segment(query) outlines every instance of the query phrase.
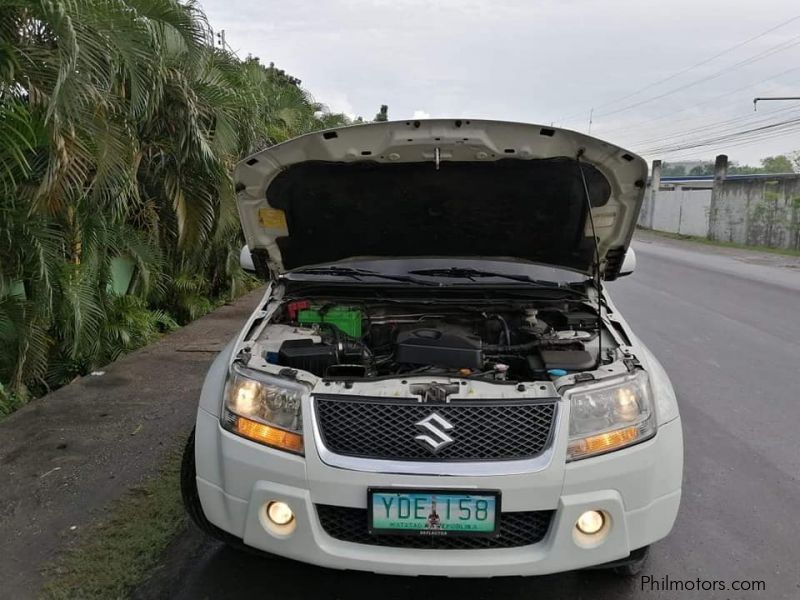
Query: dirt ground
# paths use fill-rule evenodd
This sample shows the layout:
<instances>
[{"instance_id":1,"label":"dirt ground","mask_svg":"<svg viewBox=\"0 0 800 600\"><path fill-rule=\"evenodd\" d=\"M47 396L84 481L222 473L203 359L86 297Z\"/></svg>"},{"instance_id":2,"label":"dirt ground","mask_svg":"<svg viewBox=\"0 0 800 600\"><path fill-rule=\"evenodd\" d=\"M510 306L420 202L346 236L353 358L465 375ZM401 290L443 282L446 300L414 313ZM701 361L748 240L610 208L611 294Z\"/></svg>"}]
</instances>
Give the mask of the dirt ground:
<instances>
[{"instance_id":1,"label":"dirt ground","mask_svg":"<svg viewBox=\"0 0 800 600\"><path fill-rule=\"evenodd\" d=\"M17 599L37 597L43 581L41 571L77 534L105 511L109 504L150 475L156 473L167 455L183 444L193 424L202 380L213 357L236 334L264 292L261 288L163 338L156 343L125 356L93 375L84 377L28 405L0 423L0 557L0 597Z\"/></svg>"}]
</instances>

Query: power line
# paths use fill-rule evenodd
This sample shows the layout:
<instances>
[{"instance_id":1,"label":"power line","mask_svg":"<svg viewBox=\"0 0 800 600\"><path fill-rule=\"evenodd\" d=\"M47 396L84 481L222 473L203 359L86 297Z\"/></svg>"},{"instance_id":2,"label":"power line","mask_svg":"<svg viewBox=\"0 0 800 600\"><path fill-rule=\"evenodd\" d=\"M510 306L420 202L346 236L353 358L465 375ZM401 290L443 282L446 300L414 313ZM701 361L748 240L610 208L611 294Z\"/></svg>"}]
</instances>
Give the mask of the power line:
<instances>
[{"instance_id":1,"label":"power line","mask_svg":"<svg viewBox=\"0 0 800 600\"><path fill-rule=\"evenodd\" d=\"M746 141L755 140L767 136L782 134L784 129L794 127L796 123L800 122L800 113L794 112L784 116L779 122L772 119L759 121L744 129L734 127L722 128L708 133L704 136L698 136L682 139L666 140L660 144L651 144L646 147L634 146L639 152L648 154L661 153L670 153L713 144L718 145L735 140Z\"/></svg>"},{"instance_id":2,"label":"power line","mask_svg":"<svg viewBox=\"0 0 800 600\"><path fill-rule=\"evenodd\" d=\"M677 140L690 141L713 135L742 131L743 127L748 128L761 125L774 123L776 118L781 118L799 116L800 103L791 106L770 111L762 111L761 115L754 115L750 110L743 116L737 116L708 124L704 126L681 131L665 136L658 136L629 143L628 146L637 147L647 146L651 147L659 143L664 144Z\"/></svg>"},{"instance_id":3,"label":"power line","mask_svg":"<svg viewBox=\"0 0 800 600\"><path fill-rule=\"evenodd\" d=\"M657 122L687 111L691 109L700 107L715 102L721 98L728 98L728 101L717 104L717 106L726 106L730 104L742 102L739 98L731 98L732 94L760 85L766 82L775 80L789 73L800 70L800 67L793 67L777 74L750 84L729 90L700 102L689 105L680 109L661 114L660 116L640 121L635 121L623 127L617 127L610 129L603 129L602 125L598 126L604 136L619 131L630 131L633 129L639 130L641 126ZM698 116L691 116L675 121L670 120L670 125L674 124L698 119ZM650 130L654 131L658 127L651 127L644 130L646 131ZM785 83L794 83L799 80L793 80Z\"/></svg>"},{"instance_id":4,"label":"power line","mask_svg":"<svg viewBox=\"0 0 800 600\"><path fill-rule=\"evenodd\" d=\"M754 115L752 111L747 111L744 116L740 115L736 115L723 120L709 123L702 126L676 131L667 135L656 136L647 138L643 138L627 143L628 146L636 146L661 142L668 141L672 139L684 137L695 137L699 134L715 132L723 132L740 129L744 125L752 125L770 122L776 114L787 113L797 110L797 106L791 106L789 107L763 112L759 115Z\"/></svg>"},{"instance_id":5,"label":"power line","mask_svg":"<svg viewBox=\"0 0 800 600\"><path fill-rule=\"evenodd\" d=\"M745 138L743 141L725 142L705 146L703 150L686 153L681 150L659 153L660 156L678 153L678 155L671 158L673 162L681 160L685 160L705 156L710 152L717 151L714 149L723 149L727 152L732 148L737 148L763 142L764 140L777 139L788 136L796 137L796 129L787 129L789 130L773 132L768 135L762 135L756 138Z\"/></svg>"},{"instance_id":6,"label":"power line","mask_svg":"<svg viewBox=\"0 0 800 600\"><path fill-rule=\"evenodd\" d=\"M673 94L717 78L730 71L762 59L800 44L800 36L791 37L788 42L783 42L749 58L724 68L710 75L698 79L660 94L614 110L599 114L596 116L608 116L620 113L663 98Z\"/></svg>"},{"instance_id":7,"label":"power line","mask_svg":"<svg viewBox=\"0 0 800 600\"><path fill-rule=\"evenodd\" d=\"M603 108L629 98L637 95L642 92L674 79L694 69L709 63L722 56L742 47L775 31L799 19L800 15L796 15L754 36L725 49L701 61L661 79L646 85L626 95L619 97L594 107L597 108ZM566 117L561 119L557 119L557 121L567 121L584 112L580 113L572 113Z\"/></svg>"},{"instance_id":8,"label":"power line","mask_svg":"<svg viewBox=\"0 0 800 600\"><path fill-rule=\"evenodd\" d=\"M757 110L757 103L760 101L800 101L800 97L795 96L789 97L784 96L782 97L757 97L753 99L754 112Z\"/></svg>"},{"instance_id":9,"label":"power line","mask_svg":"<svg viewBox=\"0 0 800 600\"><path fill-rule=\"evenodd\" d=\"M676 160L675 155L686 157L686 150L695 150L691 155L700 156L719 151L730 152L732 148L746 146L760 145L769 140L787 137L795 138L800 128L800 119L794 122L777 126L774 131L767 131L745 135L740 138L732 137L719 140L715 139L706 140L701 143L691 144L662 149L657 149L651 152L641 153L645 155L661 157L671 156L671 161Z\"/></svg>"},{"instance_id":10,"label":"power line","mask_svg":"<svg viewBox=\"0 0 800 600\"><path fill-rule=\"evenodd\" d=\"M689 143L650 148L644 151L645 154L672 153L677 151L696 148L713 145L718 143L731 141L741 137L746 137L751 140L760 139L762 133L772 133L788 129L792 131L800 127L800 115L793 118L774 123L701 140L697 140Z\"/></svg>"},{"instance_id":11,"label":"power line","mask_svg":"<svg viewBox=\"0 0 800 600\"><path fill-rule=\"evenodd\" d=\"M752 129L695 141L688 143L649 149L646 154L663 154L704 147L711 147L722 146L729 147L731 143L737 141L741 143L745 142L749 143L772 137L790 133L800 128L800 115L795 118Z\"/></svg>"},{"instance_id":12,"label":"power line","mask_svg":"<svg viewBox=\"0 0 800 600\"><path fill-rule=\"evenodd\" d=\"M738 148L750 146L756 143L761 144L765 140L774 139L778 139L789 136L796 136L796 131L788 131L784 132L779 132L774 135L764 137L758 140L747 140L736 143L732 143L718 144L705 147L701 150L697 150L687 153L678 151L677 157L674 152L670 153L665 153L658 155L662 158L669 155L669 162L677 162L687 160L693 160L707 158L709 154L718 152L723 150L728 154L732 148Z\"/></svg>"},{"instance_id":13,"label":"power line","mask_svg":"<svg viewBox=\"0 0 800 600\"><path fill-rule=\"evenodd\" d=\"M720 57L746 45L771 33L799 19L800 15L797 15L770 28L757 35L736 44L708 58L696 63L660 80L654 82L624 96L617 98L595 108L602 108L631 97L666 82L674 79L696 68L707 64Z\"/></svg>"}]
</instances>

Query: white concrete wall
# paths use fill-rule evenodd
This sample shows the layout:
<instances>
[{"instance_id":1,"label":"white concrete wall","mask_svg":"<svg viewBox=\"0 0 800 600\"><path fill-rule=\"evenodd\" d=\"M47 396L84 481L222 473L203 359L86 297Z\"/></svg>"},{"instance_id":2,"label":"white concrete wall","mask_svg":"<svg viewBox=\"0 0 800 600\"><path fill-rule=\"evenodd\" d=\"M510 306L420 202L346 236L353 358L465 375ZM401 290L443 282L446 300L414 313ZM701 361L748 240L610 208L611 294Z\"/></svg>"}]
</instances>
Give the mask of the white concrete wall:
<instances>
[{"instance_id":1,"label":"white concrete wall","mask_svg":"<svg viewBox=\"0 0 800 600\"><path fill-rule=\"evenodd\" d=\"M661 160L653 161L652 175L648 184L638 220L639 226L656 230L704 237L713 240L776 248L800 249L800 174L752 175L727 177L727 156L719 155L716 159L713 180L661 181Z\"/></svg>"},{"instance_id":2,"label":"white concrete wall","mask_svg":"<svg viewBox=\"0 0 800 600\"><path fill-rule=\"evenodd\" d=\"M718 184L717 194L711 212L709 235L711 239L766 247L800 249L800 175L780 175L774 177L756 178L749 180L726 180Z\"/></svg>"},{"instance_id":3,"label":"white concrete wall","mask_svg":"<svg viewBox=\"0 0 800 600\"><path fill-rule=\"evenodd\" d=\"M689 235L707 236L709 228L709 211L712 193L710 189L696 190L674 189L676 190L660 190L656 192L652 210L653 210L651 227L656 230Z\"/></svg>"},{"instance_id":4,"label":"white concrete wall","mask_svg":"<svg viewBox=\"0 0 800 600\"><path fill-rule=\"evenodd\" d=\"M707 236L709 228L709 212L711 200L711 189L704 190L683 190L682 215L678 232L682 234L700 236Z\"/></svg>"}]
</instances>

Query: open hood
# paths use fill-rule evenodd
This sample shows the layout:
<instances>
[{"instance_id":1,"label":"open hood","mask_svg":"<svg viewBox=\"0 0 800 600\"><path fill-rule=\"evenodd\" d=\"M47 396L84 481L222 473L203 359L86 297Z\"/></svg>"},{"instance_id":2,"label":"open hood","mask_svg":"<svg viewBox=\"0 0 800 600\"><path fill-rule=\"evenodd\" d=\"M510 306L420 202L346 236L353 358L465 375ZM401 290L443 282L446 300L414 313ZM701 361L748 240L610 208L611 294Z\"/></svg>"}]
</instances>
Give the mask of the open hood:
<instances>
[{"instance_id":1,"label":"open hood","mask_svg":"<svg viewBox=\"0 0 800 600\"><path fill-rule=\"evenodd\" d=\"M328 130L305 135L256 153L239 163L234 174L241 222L258 271L266 276L304 266L357 257L426 257L499 258L552 265L593 275L595 260L588 206L580 169L584 172L600 254L600 272L607 280L616 277L636 225L648 170L644 159L611 144L572 131L537 125L490 121L453 119L375 123Z\"/></svg>"}]
</instances>

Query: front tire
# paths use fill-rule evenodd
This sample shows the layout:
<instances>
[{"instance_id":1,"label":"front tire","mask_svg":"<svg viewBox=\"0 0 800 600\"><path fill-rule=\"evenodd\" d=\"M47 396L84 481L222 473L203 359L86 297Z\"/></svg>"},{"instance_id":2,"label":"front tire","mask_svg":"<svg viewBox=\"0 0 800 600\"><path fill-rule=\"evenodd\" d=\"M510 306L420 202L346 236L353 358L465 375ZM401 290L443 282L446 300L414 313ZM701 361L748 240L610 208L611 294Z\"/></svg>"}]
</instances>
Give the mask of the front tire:
<instances>
[{"instance_id":1,"label":"front tire","mask_svg":"<svg viewBox=\"0 0 800 600\"><path fill-rule=\"evenodd\" d=\"M645 566L649 556L650 545L631 551L628 557L618 560L586 568L586 570L610 573L625 578L633 577L641 573Z\"/></svg>"},{"instance_id":2,"label":"front tire","mask_svg":"<svg viewBox=\"0 0 800 600\"><path fill-rule=\"evenodd\" d=\"M646 546L632 552L629 558L624 562L615 566L611 567L611 571L615 574L621 577L634 577L641 573L645 567L649 556L650 547Z\"/></svg>"},{"instance_id":3,"label":"front tire","mask_svg":"<svg viewBox=\"0 0 800 600\"><path fill-rule=\"evenodd\" d=\"M217 527L208 520L203 511L198 492L196 478L195 449L195 429L193 429L188 439L183 453L180 476L181 494L185 510L192 521L198 528L206 534L228 545L241 549L247 548L239 538Z\"/></svg>"}]
</instances>

